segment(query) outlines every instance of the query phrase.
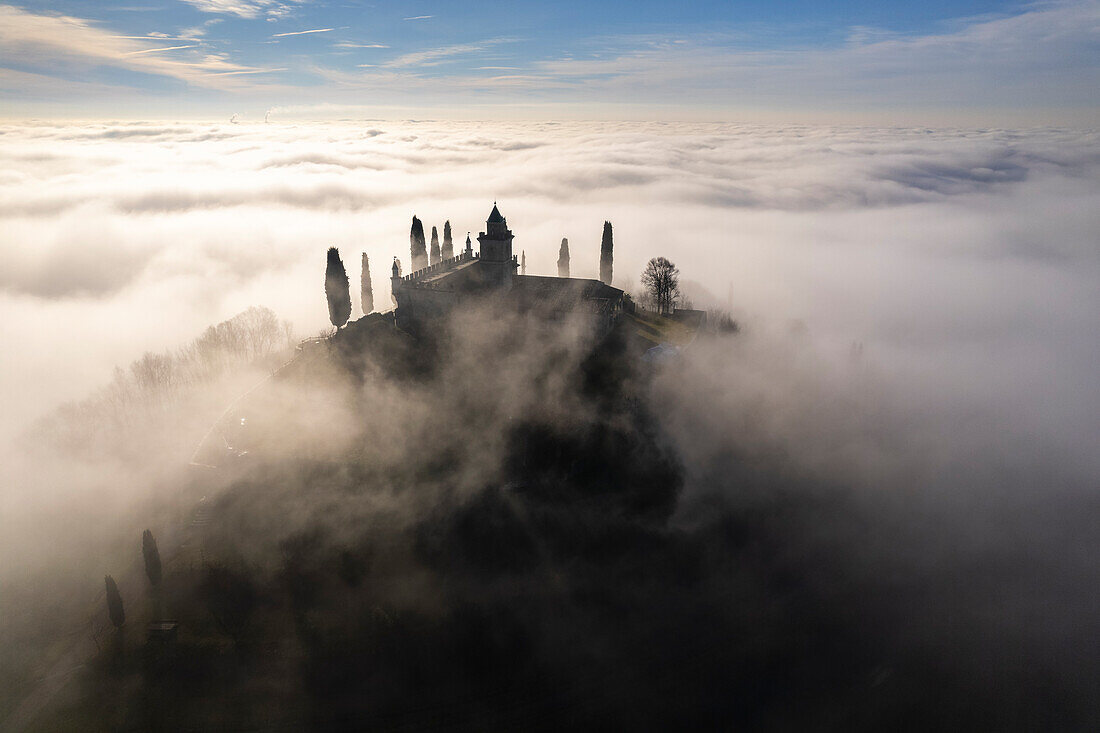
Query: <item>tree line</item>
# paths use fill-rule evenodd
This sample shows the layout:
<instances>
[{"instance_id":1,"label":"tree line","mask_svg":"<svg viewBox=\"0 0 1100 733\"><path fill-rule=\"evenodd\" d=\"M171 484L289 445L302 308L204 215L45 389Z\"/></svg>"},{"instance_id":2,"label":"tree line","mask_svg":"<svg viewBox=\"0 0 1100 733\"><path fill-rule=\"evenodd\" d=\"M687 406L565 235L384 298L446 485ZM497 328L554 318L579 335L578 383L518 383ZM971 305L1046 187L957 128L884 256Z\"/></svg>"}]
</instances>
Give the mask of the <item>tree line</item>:
<instances>
[{"instance_id":1,"label":"tree line","mask_svg":"<svg viewBox=\"0 0 1100 733\"><path fill-rule=\"evenodd\" d=\"M187 412L183 406L193 403L199 388L217 384L249 365L271 359L294 343L291 323L280 320L269 308L253 306L231 318L209 327L187 345L172 351L148 352L125 368L116 367L111 381L86 399L65 404L39 423L27 438L54 444L82 455L110 453L121 454L139 454L149 447L149 442L177 429Z\"/></svg>"},{"instance_id":2,"label":"tree line","mask_svg":"<svg viewBox=\"0 0 1100 733\"><path fill-rule=\"evenodd\" d=\"M662 315L671 314L682 296L679 284L679 271L675 264L663 256L652 258L646 265L641 276L644 301ZM346 325L351 315L352 307L348 274L336 247L329 247L327 254L325 290L331 324L338 329ZM454 257L451 226L449 220L445 222L442 245L436 227L432 226L429 252L422 222L414 214L410 231L410 253L413 272ZM604 221L601 243L599 280L611 286L613 278L613 254L614 246L613 227L610 221ZM367 253L361 253L361 309L364 316L374 311L374 300ZM557 277L570 278L570 256L568 238L562 238L557 263ZM525 251L522 275L526 273Z\"/></svg>"}]
</instances>

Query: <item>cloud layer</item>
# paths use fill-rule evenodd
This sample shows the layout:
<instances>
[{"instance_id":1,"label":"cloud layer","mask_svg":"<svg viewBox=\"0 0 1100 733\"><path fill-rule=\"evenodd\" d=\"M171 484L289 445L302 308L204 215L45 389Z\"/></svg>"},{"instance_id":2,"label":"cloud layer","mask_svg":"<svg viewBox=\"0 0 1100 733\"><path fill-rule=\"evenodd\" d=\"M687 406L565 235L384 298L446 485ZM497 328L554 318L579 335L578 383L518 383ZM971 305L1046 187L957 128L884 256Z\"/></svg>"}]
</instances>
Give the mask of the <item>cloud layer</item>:
<instances>
[{"instance_id":1,"label":"cloud layer","mask_svg":"<svg viewBox=\"0 0 1100 733\"><path fill-rule=\"evenodd\" d=\"M376 264L374 292L388 292L386 261L406 257L408 221L414 213L433 226L449 218L459 239L479 229L493 200L499 200L534 273L553 273L558 243L569 236L576 275L595 275L600 227L609 218L616 226L616 272L623 286L633 287L646 259L662 253L677 262L685 276L755 325L804 320L813 335L843 352L853 341L915 376L950 390L1003 396L1021 412L1035 400L1065 406L1076 428L1096 425L1085 413L1097 400L1086 379L1096 349L1084 335L1095 325L1100 162L1095 133L1066 130L945 130L689 124L475 124L409 122L311 125L106 124L2 127L0 310L7 337L26 345L18 359L5 361L3 380L17 394L34 396L18 412L25 418L106 381L114 364L127 362L146 349L169 347L252 304L269 305L306 335L326 326L320 286L324 249L336 244L352 264L364 250ZM1035 429L1057 421L1042 412L1018 416Z\"/></svg>"},{"instance_id":2,"label":"cloud layer","mask_svg":"<svg viewBox=\"0 0 1100 733\"><path fill-rule=\"evenodd\" d=\"M679 265L695 305L728 307L743 327L739 336L697 343L652 383L655 420L677 463L670 530L655 531L654 564L620 566L648 587L661 577L659 597L686 577L670 560L689 538L717 580L760 575L762 596L796 612L788 627L772 605L742 604L741 584L706 586L703 595L732 602L714 617L731 627L695 624L701 648L730 647L728 629L767 630L780 651L806 618L842 621L839 635L808 635L806 645L827 670L834 654L817 642L852 634L873 661L870 686L984 691L981 713L1042 707L1005 690L1054 690L1057 710L1092 715L1095 662L1080 657L1081 641L1095 636L1095 543L1086 520L1095 513L1100 394L1095 385L1100 307L1100 159L1095 132L1058 129L910 129L684 124L368 122L315 125L118 124L10 125L0 129L0 321L4 343L0 514L9 562L0 578L27 610L0 628L2 638L23 639L24 629L70 628L72 613L38 621L52 588L67 588L83 609L87 580L138 555L124 544L154 515L212 490L210 482L182 476L183 460L224 405L257 375L246 374L194 398L194 412L155 437L166 455L125 444L143 465L18 460L35 454L10 442L35 418L110 381L112 370L152 351L175 348L250 305L268 305L306 336L328 328L323 286L326 247L339 246L354 283L361 251L371 256L376 303L388 302L387 264L395 254L407 263L409 218L477 233L496 199L533 274L554 274L560 238L569 237L574 276L596 275L603 220L614 222L616 284L632 290L647 258L664 254ZM607 417L563 383L554 361L572 352L529 325L463 312L467 333L437 380L416 386L358 375L348 396L320 384L288 397L288 451L354 450L378 469L382 488L433 453L465 455L448 482L475 493L504 462L461 451L475 433L498 460L524 412L560 419L562 446L577 432L568 414ZM231 536L249 526L257 536L242 547L273 554L295 520L363 532L368 517L393 530L396 511L436 498L429 490L347 492L325 479L309 487L283 476L225 495L221 518ZM431 558L434 538L458 536L460 549L481 552L460 530L514 525L491 494L459 512L451 536L445 515L411 507ZM503 379L489 384L480 371L503 333L527 346L492 357ZM709 541L717 506L739 518ZM590 650L581 624L565 623L580 633L554 648ZM622 587L616 565L592 587ZM33 643L6 644L34 667ZM521 587L554 588L539 582L500 584L505 598ZM400 361L400 339L374 348ZM561 533L566 558L582 533ZM954 702L972 715L973 696L963 693ZM606 545L593 542L593 557L606 562ZM664 606L641 604L665 624ZM46 526L64 540L41 543Z\"/></svg>"}]
</instances>

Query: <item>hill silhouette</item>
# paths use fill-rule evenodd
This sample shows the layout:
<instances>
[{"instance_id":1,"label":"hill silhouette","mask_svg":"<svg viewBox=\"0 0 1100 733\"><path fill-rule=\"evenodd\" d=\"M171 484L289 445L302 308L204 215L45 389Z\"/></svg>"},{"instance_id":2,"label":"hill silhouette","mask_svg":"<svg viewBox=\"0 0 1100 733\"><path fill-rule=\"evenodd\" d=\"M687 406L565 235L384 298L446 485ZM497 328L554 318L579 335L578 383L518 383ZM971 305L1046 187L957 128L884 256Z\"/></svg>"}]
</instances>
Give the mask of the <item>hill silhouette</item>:
<instances>
[{"instance_id":1,"label":"hill silhouette","mask_svg":"<svg viewBox=\"0 0 1100 733\"><path fill-rule=\"evenodd\" d=\"M991 676L973 676L951 655L929 657L922 627L910 615L914 592L955 603L954 578L898 582L901 560L865 560L902 517L856 499L836 479L796 469L792 463L729 441L719 457L726 475L712 477L671 438L659 386L680 368L655 366L639 358L657 337L676 333L677 323L631 316L598 343L581 329L470 309L429 340L411 338L380 313L353 321L328 340L316 341L241 405L240 456L194 480L207 497L185 547L163 568L163 608L179 626L178 640L167 644L132 633L89 665L79 699L52 711L46 725L92 729L579 729L979 729L1080 728L1090 719L1088 701L1068 679L1039 680L1014 656ZM738 486L738 500L683 508L687 480ZM128 600L126 626L140 629L152 613ZM973 644L965 640L965 625L953 628L952 643Z\"/></svg>"}]
</instances>

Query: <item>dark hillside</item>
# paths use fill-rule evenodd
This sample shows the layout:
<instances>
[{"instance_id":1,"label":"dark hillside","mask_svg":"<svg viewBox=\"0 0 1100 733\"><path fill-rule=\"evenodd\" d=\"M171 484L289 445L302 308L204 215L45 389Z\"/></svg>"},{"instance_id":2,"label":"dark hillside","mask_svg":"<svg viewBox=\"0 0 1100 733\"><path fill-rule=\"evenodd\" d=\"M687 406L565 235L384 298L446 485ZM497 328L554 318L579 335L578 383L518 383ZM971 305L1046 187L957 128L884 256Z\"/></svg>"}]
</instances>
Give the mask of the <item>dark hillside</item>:
<instances>
[{"instance_id":1,"label":"dark hillside","mask_svg":"<svg viewBox=\"0 0 1100 733\"><path fill-rule=\"evenodd\" d=\"M475 313L429 347L398 331L383 314L356 320L330 341L310 347L250 406L256 449L206 505L196 556L165 566L163 607L180 625L176 642L146 640L147 605L133 604L126 634L88 669L83 696L43 724L87 729L504 730L616 729L899 730L1084 730L1091 718L1087 699L1066 679L1043 680L1014 663L985 678L926 653L909 610L914 594L949 599L952 592L935 581L907 580L900 560L866 563L868 537L903 534L901 518L859 505L840 486L743 450L723 453L727 474L712 479L746 491L739 503L696 508L705 518L687 527L670 520L692 470L672 446L650 389L657 369L638 358L649 342L639 332L676 326L631 318L598 345L564 332L553 340L522 322L479 319Z\"/></svg>"}]
</instances>

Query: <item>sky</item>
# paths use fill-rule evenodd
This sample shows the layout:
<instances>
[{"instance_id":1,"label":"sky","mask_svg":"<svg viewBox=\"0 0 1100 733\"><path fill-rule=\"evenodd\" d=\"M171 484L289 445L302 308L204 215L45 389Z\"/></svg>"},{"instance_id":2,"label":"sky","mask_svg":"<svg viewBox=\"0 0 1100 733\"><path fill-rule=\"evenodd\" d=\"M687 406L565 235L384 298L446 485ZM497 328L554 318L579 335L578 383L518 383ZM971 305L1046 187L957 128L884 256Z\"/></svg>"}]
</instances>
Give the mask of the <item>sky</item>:
<instances>
[{"instance_id":1,"label":"sky","mask_svg":"<svg viewBox=\"0 0 1100 733\"><path fill-rule=\"evenodd\" d=\"M366 3L278 0L121 0L116 3L58 2L0 5L0 93L7 118L230 119L458 118L463 119L634 119L931 124L1095 124L1100 80L1100 1L1084 0L1027 3L974 0L898 3L847 0L776 2L503 2L455 3L451 0L408 0Z\"/></svg>"}]
</instances>

